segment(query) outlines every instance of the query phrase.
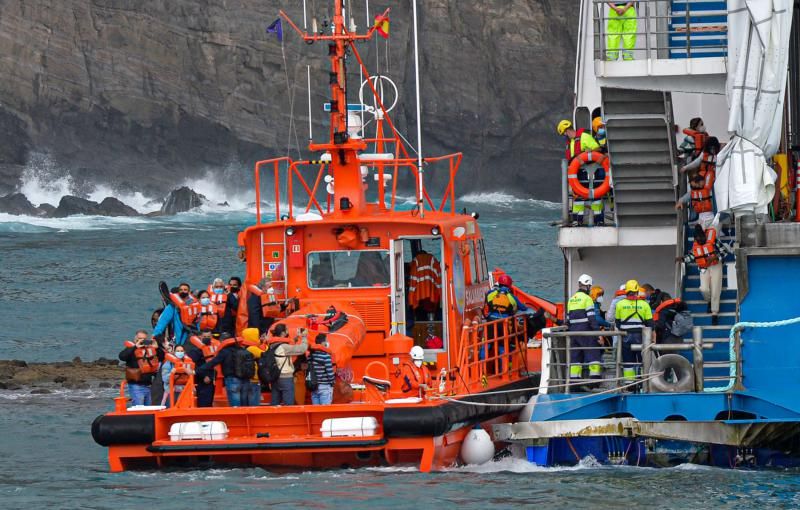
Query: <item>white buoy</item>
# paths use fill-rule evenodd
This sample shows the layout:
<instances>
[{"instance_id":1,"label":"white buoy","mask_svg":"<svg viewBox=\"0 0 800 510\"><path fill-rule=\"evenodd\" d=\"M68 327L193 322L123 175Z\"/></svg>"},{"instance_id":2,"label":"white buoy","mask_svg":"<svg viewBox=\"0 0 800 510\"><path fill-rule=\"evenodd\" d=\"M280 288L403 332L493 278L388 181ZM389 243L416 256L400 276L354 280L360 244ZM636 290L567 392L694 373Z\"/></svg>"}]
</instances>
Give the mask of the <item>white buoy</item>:
<instances>
[{"instance_id":1,"label":"white buoy","mask_svg":"<svg viewBox=\"0 0 800 510\"><path fill-rule=\"evenodd\" d=\"M471 429L462 443L461 454L461 459L466 464L480 465L493 459L495 452L495 447L488 433L483 428Z\"/></svg>"}]
</instances>

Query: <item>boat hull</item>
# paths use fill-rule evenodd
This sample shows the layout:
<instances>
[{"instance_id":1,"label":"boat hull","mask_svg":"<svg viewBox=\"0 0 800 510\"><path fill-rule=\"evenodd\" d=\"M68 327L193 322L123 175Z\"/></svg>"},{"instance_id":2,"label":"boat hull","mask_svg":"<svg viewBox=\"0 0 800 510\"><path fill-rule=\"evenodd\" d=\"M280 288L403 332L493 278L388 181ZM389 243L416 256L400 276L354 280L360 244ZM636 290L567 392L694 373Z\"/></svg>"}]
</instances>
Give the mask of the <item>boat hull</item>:
<instances>
[{"instance_id":1,"label":"boat hull","mask_svg":"<svg viewBox=\"0 0 800 510\"><path fill-rule=\"evenodd\" d=\"M98 444L108 447L110 469L115 472L136 469L150 469L171 466L202 467L213 465L251 465L269 468L348 468L403 464L417 465L421 471L436 470L457 464L462 442L471 428L478 426L488 429L493 425L513 421L524 404L538 390L539 374L457 400L436 400L417 403L358 403L321 406L281 406L193 408L138 412L125 410L98 416L92 426L92 436ZM172 424L190 421L225 421L230 432L225 440L193 440L173 441L167 436ZM374 417L380 425L374 434L355 437L323 437L319 427L326 418Z\"/></svg>"}]
</instances>

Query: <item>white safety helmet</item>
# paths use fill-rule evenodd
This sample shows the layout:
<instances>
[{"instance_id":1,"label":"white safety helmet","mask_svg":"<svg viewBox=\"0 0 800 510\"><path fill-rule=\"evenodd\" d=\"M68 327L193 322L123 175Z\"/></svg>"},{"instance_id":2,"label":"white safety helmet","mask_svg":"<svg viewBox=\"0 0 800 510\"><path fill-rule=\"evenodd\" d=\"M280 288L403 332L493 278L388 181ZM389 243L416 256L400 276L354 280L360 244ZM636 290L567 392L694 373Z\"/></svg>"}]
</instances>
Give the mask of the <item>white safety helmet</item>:
<instances>
[{"instance_id":1,"label":"white safety helmet","mask_svg":"<svg viewBox=\"0 0 800 510\"><path fill-rule=\"evenodd\" d=\"M423 361L424 359L424 351L422 347L418 346L413 346L410 352L410 355L413 361Z\"/></svg>"},{"instance_id":2,"label":"white safety helmet","mask_svg":"<svg viewBox=\"0 0 800 510\"><path fill-rule=\"evenodd\" d=\"M583 286L587 286L592 287L593 283L592 277L586 274L583 274L579 277L578 281L579 285Z\"/></svg>"}]
</instances>

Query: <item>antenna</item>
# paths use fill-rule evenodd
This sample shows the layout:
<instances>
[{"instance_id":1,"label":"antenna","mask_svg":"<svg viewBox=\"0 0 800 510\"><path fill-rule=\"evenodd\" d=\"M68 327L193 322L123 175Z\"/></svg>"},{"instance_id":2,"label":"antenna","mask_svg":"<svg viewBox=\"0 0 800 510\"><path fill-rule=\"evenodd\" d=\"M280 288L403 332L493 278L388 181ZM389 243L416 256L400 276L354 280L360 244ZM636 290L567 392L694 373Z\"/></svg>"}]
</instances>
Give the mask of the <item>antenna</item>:
<instances>
[{"instance_id":1,"label":"antenna","mask_svg":"<svg viewBox=\"0 0 800 510\"><path fill-rule=\"evenodd\" d=\"M422 144L420 84L418 40L417 0L413 0L414 45L415 67L416 108L417 126L417 157L418 179L418 204L420 217L424 219L424 193Z\"/></svg>"}]
</instances>

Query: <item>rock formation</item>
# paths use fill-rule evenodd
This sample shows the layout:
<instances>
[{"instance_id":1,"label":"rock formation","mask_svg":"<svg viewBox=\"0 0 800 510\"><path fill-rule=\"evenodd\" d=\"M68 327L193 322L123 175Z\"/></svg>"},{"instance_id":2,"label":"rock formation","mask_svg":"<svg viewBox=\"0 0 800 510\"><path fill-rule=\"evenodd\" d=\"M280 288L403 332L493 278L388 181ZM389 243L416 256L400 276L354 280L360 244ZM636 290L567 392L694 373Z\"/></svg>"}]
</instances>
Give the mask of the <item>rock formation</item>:
<instances>
[{"instance_id":1,"label":"rock formation","mask_svg":"<svg viewBox=\"0 0 800 510\"><path fill-rule=\"evenodd\" d=\"M198 194L188 187L185 186L171 191L165 200L160 212L163 215L173 215L181 212L185 212L205 204L206 200L204 196Z\"/></svg>"},{"instance_id":2,"label":"rock formation","mask_svg":"<svg viewBox=\"0 0 800 510\"><path fill-rule=\"evenodd\" d=\"M36 216L40 214L40 212L27 198L23 193L14 193L1 197L0 198L0 212L15 215L21 215Z\"/></svg>"},{"instance_id":3,"label":"rock formation","mask_svg":"<svg viewBox=\"0 0 800 510\"><path fill-rule=\"evenodd\" d=\"M301 3L280 0L10 0L0 3L0 73L0 137L0 193L12 192L32 151L43 151L81 182L99 182L136 189L154 197L212 169L231 185L249 185L252 163L267 156L304 153L307 136L306 63L312 66L313 121L316 139L326 134L322 105L328 98L326 49L305 44L284 24L285 65L280 43L264 30L282 8L302 24ZM577 0L426 0L420 7L420 31L424 154L464 151L460 192L477 189L509 189L546 198L558 198L560 142L553 132L554 122L571 110ZM400 104L393 114L399 129L414 143L414 89L409 0L371 2L372 14L391 6L391 38L358 45L368 66L375 67L375 47L381 55L380 72L391 76L400 88ZM308 10L321 21L329 15L327 2L311 2ZM363 30L366 15L362 1L353 3L353 15ZM441 186L447 171L429 173L429 183ZM354 58L349 63L351 85L358 84L358 69ZM290 112L293 108L294 122L290 130ZM350 99L358 97L355 85Z\"/></svg>"},{"instance_id":4,"label":"rock formation","mask_svg":"<svg viewBox=\"0 0 800 510\"><path fill-rule=\"evenodd\" d=\"M74 196L69 195L61 198L58 207L51 213L50 217L61 218L74 215L127 216L136 216L140 215L136 210L128 206L117 199L112 197L107 197L100 203Z\"/></svg>"}]
</instances>

